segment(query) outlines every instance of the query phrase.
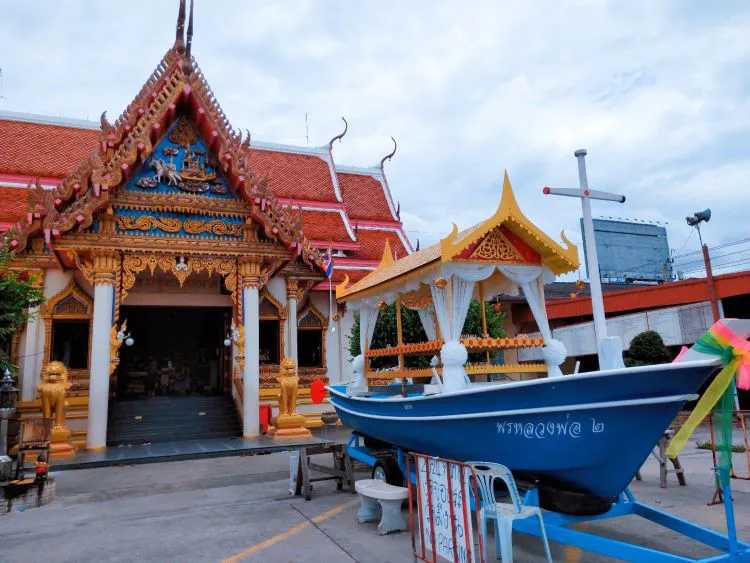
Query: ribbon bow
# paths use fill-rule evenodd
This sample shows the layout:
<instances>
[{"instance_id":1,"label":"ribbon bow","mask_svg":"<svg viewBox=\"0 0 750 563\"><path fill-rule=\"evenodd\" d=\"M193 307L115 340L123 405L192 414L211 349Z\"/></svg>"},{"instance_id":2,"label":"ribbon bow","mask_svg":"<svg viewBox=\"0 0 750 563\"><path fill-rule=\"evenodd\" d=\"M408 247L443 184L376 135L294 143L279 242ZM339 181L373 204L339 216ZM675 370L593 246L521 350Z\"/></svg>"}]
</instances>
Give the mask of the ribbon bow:
<instances>
[{"instance_id":1,"label":"ribbon bow","mask_svg":"<svg viewBox=\"0 0 750 563\"><path fill-rule=\"evenodd\" d=\"M731 448L731 435L732 413L734 406L734 388L733 383L736 376L739 389L750 389L750 342L738 336L721 321L717 321L694 345L692 349L705 354L719 356L724 367L714 379L698 402L687 420L672 439L666 453L671 458L675 458L684 448L689 438L700 423L721 399L722 403L719 409L722 415L721 427L729 425L729 448ZM724 435L727 429L721 429Z\"/></svg>"}]
</instances>

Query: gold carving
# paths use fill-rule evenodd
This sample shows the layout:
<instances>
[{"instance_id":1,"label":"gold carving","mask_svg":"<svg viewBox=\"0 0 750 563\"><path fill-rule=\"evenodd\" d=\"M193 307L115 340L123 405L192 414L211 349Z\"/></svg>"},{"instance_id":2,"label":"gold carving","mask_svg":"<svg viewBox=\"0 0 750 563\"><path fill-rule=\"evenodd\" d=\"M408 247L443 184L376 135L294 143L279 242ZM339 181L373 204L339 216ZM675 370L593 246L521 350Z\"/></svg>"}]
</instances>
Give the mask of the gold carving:
<instances>
[{"instance_id":1,"label":"gold carving","mask_svg":"<svg viewBox=\"0 0 750 563\"><path fill-rule=\"evenodd\" d=\"M184 222L177 218L163 217L158 217L151 215L144 215L137 217L124 216L120 215L117 219L118 228L125 231L148 231L152 229L157 229L169 233L178 233L182 230L189 234L209 233L218 236L242 237L244 228L243 224L233 224L218 220L186 219Z\"/></svg>"},{"instance_id":2,"label":"gold carving","mask_svg":"<svg viewBox=\"0 0 750 563\"><path fill-rule=\"evenodd\" d=\"M119 351L122 345L124 338L124 336L127 332L127 320L124 320L119 329L116 323L111 327L110 342L110 376L112 376L119 364Z\"/></svg>"},{"instance_id":3,"label":"gold carving","mask_svg":"<svg viewBox=\"0 0 750 563\"><path fill-rule=\"evenodd\" d=\"M120 261L119 254L115 251L102 251L93 254L91 262L91 270L93 273L94 284L103 284L114 285L116 274L120 267Z\"/></svg>"},{"instance_id":4,"label":"gold carving","mask_svg":"<svg viewBox=\"0 0 750 563\"><path fill-rule=\"evenodd\" d=\"M239 272L241 283L243 287L253 287L258 288L262 283L262 264L260 260L242 260L239 264Z\"/></svg>"},{"instance_id":5,"label":"gold carving","mask_svg":"<svg viewBox=\"0 0 750 563\"><path fill-rule=\"evenodd\" d=\"M219 236L228 236L239 237L243 235L243 224L231 224L218 220L208 221L188 219L183 222L183 229L190 234L198 234L206 232Z\"/></svg>"},{"instance_id":6,"label":"gold carving","mask_svg":"<svg viewBox=\"0 0 750 563\"><path fill-rule=\"evenodd\" d=\"M279 414L275 422L276 428L274 432L274 438L286 438L311 436L310 431L305 428L305 416L296 413L296 408L299 380L294 361L288 357L283 359L277 379L280 387L279 406Z\"/></svg>"},{"instance_id":7,"label":"gold carving","mask_svg":"<svg viewBox=\"0 0 750 563\"><path fill-rule=\"evenodd\" d=\"M149 215L144 215L137 217L123 216L121 215L117 217L118 227L122 230L131 230L148 231L152 229L158 229L170 233L176 233L180 231L182 227L181 221L176 218L168 218L170 217L161 218Z\"/></svg>"},{"instance_id":8,"label":"gold carving","mask_svg":"<svg viewBox=\"0 0 750 563\"><path fill-rule=\"evenodd\" d=\"M524 261L522 257L519 253L498 228L496 228L485 237L471 254L471 259L479 259L495 261L512 262Z\"/></svg>"},{"instance_id":9,"label":"gold carving","mask_svg":"<svg viewBox=\"0 0 750 563\"><path fill-rule=\"evenodd\" d=\"M67 369L63 363L58 361L51 361L45 368L43 374L43 380L38 387L38 392L41 399L43 417L53 419L53 424L50 449L50 459L68 458L74 456L74 450L71 444L69 443L71 432L65 425L65 395L70 386Z\"/></svg>"}]
</instances>

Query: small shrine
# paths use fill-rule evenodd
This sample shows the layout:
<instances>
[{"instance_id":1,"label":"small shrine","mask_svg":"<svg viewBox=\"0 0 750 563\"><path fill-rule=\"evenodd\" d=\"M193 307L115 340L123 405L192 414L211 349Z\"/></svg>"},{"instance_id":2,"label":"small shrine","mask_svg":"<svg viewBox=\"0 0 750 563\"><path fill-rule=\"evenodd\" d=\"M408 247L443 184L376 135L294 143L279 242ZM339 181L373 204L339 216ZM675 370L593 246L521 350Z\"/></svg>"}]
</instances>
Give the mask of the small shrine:
<instances>
[{"instance_id":1,"label":"small shrine","mask_svg":"<svg viewBox=\"0 0 750 563\"><path fill-rule=\"evenodd\" d=\"M337 287L337 300L360 312L360 347L364 355L354 359L358 378L350 389L365 393L370 379L436 379L442 381L442 389L449 391L464 388L472 377L499 374L535 373L561 376L560 366L566 357L565 345L553 339L545 311L543 286L557 275L577 270L579 264L576 246L561 234L565 246L560 245L533 224L522 212L517 204L507 172L503 181L501 201L496 212L486 220L462 231L454 224L451 233L437 243L397 261L387 246L379 266L375 271L352 285L346 281ZM472 298L482 303L497 296L517 294L520 290L529 304L542 337L493 338L488 335L484 307L480 306L484 334L478 337L461 334ZM396 302L398 325L398 341L395 347L376 349L370 347L380 307ZM484 362L467 364L468 352L484 352L540 347L546 362L492 363L488 353ZM404 344L400 326L401 307L416 310L429 341ZM429 368L407 368L403 358L408 355L434 356L436 360L438 353L441 361ZM370 367L371 359L385 356L398 356L398 369L375 371Z\"/></svg>"}]
</instances>

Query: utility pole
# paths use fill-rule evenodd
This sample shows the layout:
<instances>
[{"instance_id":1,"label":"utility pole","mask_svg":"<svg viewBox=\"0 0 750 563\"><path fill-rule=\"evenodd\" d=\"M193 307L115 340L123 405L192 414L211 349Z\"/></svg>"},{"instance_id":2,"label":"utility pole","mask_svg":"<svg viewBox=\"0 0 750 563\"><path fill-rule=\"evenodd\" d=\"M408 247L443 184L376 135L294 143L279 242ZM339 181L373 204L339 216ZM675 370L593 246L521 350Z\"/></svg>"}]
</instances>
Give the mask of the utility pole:
<instances>
[{"instance_id":1,"label":"utility pole","mask_svg":"<svg viewBox=\"0 0 750 563\"><path fill-rule=\"evenodd\" d=\"M613 193L589 189L585 159L587 153L586 149L578 149L574 154L577 160L580 185L578 189L544 187L543 193L549 195L556 195L580 198L582 206L583 222L587 268L589 276L592 309L600 369L613 369L625 366L622 357L622 342L618 336L608 337L607 330L600 276L591 209L591 199L610 201L621 203L625 202L625 196Z\"/></svg>"},{"instance_id":2,"label":"utility pole","mask_svg":"<svg viewBox=\"0 0 750 563\"><path fill-rule=\"evenodd\" d=\"M711 217L711 209L705 209L705 210L697 212L691 217L686 217L686 221L688 225L696 228L701 246L705 266L708 295L711 307L713 320L714 322L718 321L721 317L717 295L713 275L709 250L707 245L703 243L700 227L701 222L708 222Z\"/></svg>"}]
</instances>

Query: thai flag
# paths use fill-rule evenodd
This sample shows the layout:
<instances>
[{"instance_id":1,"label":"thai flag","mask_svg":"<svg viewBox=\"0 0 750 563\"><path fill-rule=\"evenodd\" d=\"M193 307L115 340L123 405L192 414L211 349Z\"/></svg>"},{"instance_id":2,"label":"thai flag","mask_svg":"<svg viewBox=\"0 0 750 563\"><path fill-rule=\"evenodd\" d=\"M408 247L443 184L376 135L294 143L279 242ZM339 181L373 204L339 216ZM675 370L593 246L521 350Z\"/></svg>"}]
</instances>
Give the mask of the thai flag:
<instances>
[{"instance_id":1,"label":"thai flag","mask_svg":"<svg viewBox=\"0 0 750 563\"><path fill-rule=\"evenodd\" d=\"M333 272L334 266L332 251L331 247L329 247L326 253L323 258L323 265L326 278L331 278Z\"/></svg>"}]
</instances>

